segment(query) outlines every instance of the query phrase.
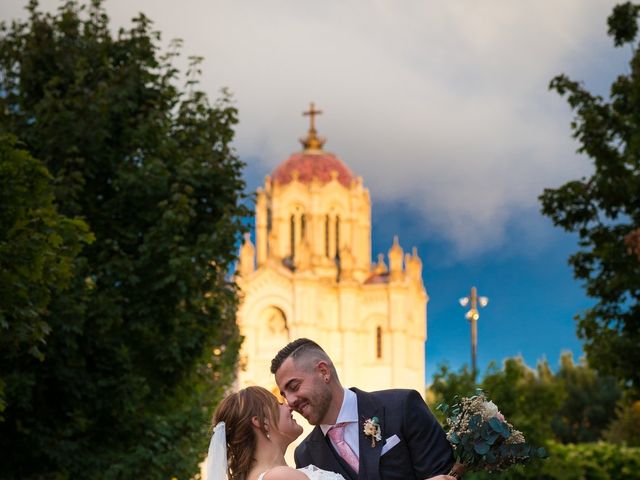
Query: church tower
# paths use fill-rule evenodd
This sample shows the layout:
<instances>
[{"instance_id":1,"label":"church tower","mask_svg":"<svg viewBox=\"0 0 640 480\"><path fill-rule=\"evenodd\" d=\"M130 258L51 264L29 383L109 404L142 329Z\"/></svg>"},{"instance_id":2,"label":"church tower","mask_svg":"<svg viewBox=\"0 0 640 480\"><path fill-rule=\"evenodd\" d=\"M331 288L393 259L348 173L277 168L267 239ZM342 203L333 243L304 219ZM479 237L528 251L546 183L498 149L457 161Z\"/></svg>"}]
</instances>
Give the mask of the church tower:
<instances>
[{"instance_id":1,"label":"church tower","mask_svg":"<svg viewBox=\"0 0 640 480\"><path fill-rule=\"evenodd\" d=\"M317 135L314 117L320 113L313 104L304 115L310 116L310 129L301 141L304 150L292 155L275 169L258 191L256 201L255 246L247 235L241 249L236 279L242 295L237 317L240 332L244 339L240 355L239 388L257 384L277 392L269 363L279 349L292 340L301 337L311 338L323 347L335 362L342 384L369 390L389 388L413 388L423 394L425 382L424 347L426 336L426 306L428 299L422 280L422 263L415 249L406 255L395 236L386 259L382 253L375 264L371 265L371 203L368 189L337 156L323 150L325 139Z\"/></svg>"}]
</instances>

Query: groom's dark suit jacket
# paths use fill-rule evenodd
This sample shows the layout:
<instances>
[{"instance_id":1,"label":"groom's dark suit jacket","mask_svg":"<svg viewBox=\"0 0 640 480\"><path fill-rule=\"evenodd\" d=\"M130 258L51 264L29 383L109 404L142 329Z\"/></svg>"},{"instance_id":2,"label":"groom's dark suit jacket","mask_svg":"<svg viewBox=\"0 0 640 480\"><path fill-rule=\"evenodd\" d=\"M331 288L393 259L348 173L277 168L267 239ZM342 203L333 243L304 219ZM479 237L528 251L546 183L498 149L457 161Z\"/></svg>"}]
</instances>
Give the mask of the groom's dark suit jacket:
<instances>
[{"instance_id":1,"label":"groom's dark suit jacket","mask_svg":"<svg viewBox=\"0 0 640 480\"><path fill-rule=\"evenodd\" d=\"M424 479L440 474L447 474L454 462L452 449L443 430L427 407L419 393L413 390L404 390L394 389L368 393L352 387L357 396L359 424L359 473L357 474L341 459L318 425L313 431L296 449L294 455L296 466L300 468L312 464L320 468L342 474L348 480L359 480ZM371 438L364 435L363 427L364 421L377 416L381 427L382 440L372 447ZM396 434L400 441L381 456L386 441Z\"/></svg>"}]
</instances>

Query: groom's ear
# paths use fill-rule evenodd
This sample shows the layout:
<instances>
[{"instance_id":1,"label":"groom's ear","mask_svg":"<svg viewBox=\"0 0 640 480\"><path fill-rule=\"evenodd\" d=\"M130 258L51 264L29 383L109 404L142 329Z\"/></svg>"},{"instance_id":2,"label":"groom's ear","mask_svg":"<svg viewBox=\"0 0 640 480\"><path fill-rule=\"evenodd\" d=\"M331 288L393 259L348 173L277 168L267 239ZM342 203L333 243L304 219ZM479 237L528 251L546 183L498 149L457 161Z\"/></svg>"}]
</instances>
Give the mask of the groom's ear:
<instances>
[{"instance_id":1,"label":"groom's ear","mask_svg":"<svg viewBox=\"0 0 640 480\"><path fill-rule=\"evenodd\" d=\"M316 368L316 370L325 381L326 383L331 376L331 371L326 361L322 360L321 360L317 363Z\"/></svg>"}]
</instances>

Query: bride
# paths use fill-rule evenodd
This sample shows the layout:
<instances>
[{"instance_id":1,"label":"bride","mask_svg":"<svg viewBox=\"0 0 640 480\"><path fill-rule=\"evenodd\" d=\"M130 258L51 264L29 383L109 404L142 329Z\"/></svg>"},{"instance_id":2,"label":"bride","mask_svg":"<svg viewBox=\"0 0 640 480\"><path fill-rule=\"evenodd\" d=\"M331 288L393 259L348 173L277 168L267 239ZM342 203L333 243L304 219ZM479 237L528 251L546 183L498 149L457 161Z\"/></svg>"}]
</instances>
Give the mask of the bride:
<instances>
[{"instance_id":1,"label":"bride","mask_svg":"<svg viewBox=\"0 0 640 480\"><path fill-rule=\"evenodd\" d=\"M288 406L280 403L272 393L262 387L252 386L231 394L222 400L214 414L214 429L207 462L207 480L297 480L344 480L343 475L319 469L313 465L297 470L286 465L284 457L287 448L304 430L294 419Z\"/></svg>"}]
</instances>

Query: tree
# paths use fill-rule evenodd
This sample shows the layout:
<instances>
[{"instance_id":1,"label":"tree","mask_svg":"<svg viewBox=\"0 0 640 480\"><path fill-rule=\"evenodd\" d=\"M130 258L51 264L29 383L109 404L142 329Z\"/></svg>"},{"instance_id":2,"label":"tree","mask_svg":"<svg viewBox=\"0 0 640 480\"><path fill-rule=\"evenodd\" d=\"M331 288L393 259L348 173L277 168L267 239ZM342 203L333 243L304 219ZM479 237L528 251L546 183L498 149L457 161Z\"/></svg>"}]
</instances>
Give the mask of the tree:
<instances>
[{"instance_id":1,"label":"tree","mask_svg":"<svg viewBox=\"0 0 640 480\"><path fill-rule=\"evenodd\" d=\"M614 377L600 375L593 369L583 362L575 364L571 353L566 353L561 356L561 366L557 373L556 378L566 395L563 403L553 418L552 425L556 439L563 443L577 443L594 442L602 439L605 430L615 417L616 404L621 397L621 392L618 381Z\"/></svg>"},{"instance_id":2,"label":"tree","mask_svg":"<svg viewBox=\"0 0 640 480\"><path fill-rule=\"evenodd\" d=\"M614 444L620 444L632 447L640 447L640 400L632 400L624 397L619 403L617 408L616 417L608 427L604 435L607 441Z\"/></svg>"},{"instance_id":3,"label":"tree","mask_svg":"<svg viewBox=\"0 0 640 480\"><path fill-rule=\"evenodd\" d=\"M640 53L636 44L640 7L629 2L615 7L608 20L609 32L617 47L628 44L633 48L629 73L620 75L611 87L609 101L587 91L583 85L561 74L551 81L550 88L567 97L568 102L576 115L572 124L573 134L580 144L578 151L590 158L594 166L594 172L590 177L571 181L555 189L549 188L540 196L543 214L550 217L557 226L579 235L580 250L569 258L576 278L584 283L588 295L597 301L594 306L576 317L578 334L585 342L584 348L591 366L606 374L611 374L624 381L637 398L640 393L640 326L640 259L637 241L640 224L640 84Z\"/></svg>"},{"instance_id":4,"label":"tree","mask_svg":"<svg viewBox=\"0 0 640 480\"><path fill-rule=\"evenodd\" d=\"M54 15L40 12L36 0L28 3L29 20L16 22L0 31L0 131L15 134L32 156L42 161L49 171L59 214L84 220L96 239L75 257L67 291L52 295L44 316L50 332L40 347L43 361L24 354L10 363L4 351L0 351L1 365L11 365L10 381L6 385L6 407L0 427L1 478L189 478L195 474L206 450L211 410L232 379L240 339L235 324L236 288L228 276L248 212L244 204L242 165L231 147L238 114L226 92L213 106L197 87L197 58L192 62L185 88L176 87L179 72L172 65L178 46L160 56L158 34L143 14L134 19L131 27L112 35L101 0L93 0L89 6L67 1Z\"/></svg>"},{"instance_id":5,"label":"tree","mask_svg":"<svg viewBox=\"0 0 640 480\"><path fill-rule=\"evenodd\" d=\"M41 361L44 357L42 350L51 328L47 320L47 309L53 296L61 294L68 286L73 277L74 267L73 262L83 244L93 241L86 224L78 219L70 219L58 213L55 204L50 174L42 163L30 156L27 151L16 148L17 139L7 134L0 136L0 233L0 352L0 420L5 406L4 388L8 380L12 385L16 379L11 378L11 363L26 355Z\"/></svg>"}]
</instances>

